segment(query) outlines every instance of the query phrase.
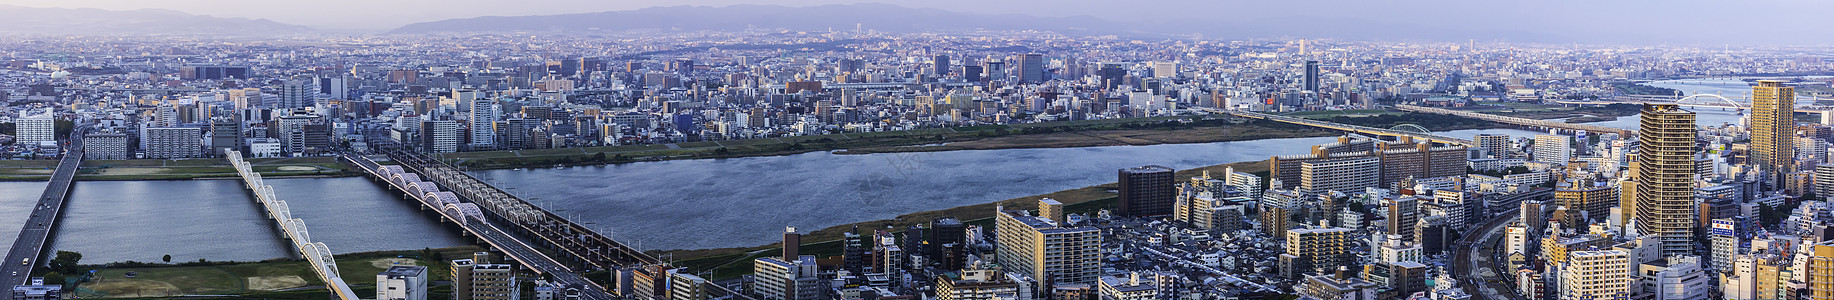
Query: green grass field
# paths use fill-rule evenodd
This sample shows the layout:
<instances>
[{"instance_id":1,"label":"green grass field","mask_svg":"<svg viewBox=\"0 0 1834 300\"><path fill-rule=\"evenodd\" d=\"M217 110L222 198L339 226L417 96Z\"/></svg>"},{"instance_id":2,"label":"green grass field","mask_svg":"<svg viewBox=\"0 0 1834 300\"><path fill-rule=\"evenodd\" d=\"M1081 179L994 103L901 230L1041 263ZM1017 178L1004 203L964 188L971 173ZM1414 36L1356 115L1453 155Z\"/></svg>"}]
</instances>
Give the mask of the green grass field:
<instances>
[{"instance_id":1,"label":"green grass field","mask_svg":"<svg viewBox=\"0 0 1834 300\"><path fill-rule=\"evenodd\" d=\"M300 260L275 260L271 261L205 266L166 266L123 268L99 268L93 280L77 286L75 296L82 298L159 298L189 295L240 295L253 293L275 298L300 299L323 299L326 293L323 288L291 292L278 292L283 290L325 285L305 262ZM361 294L373 293L373 276L393 265L416 265L429 267L429 280L451 280L450 269L447 260L466 257L482 248L469 246L465 247L434 249L427 251L387 251L345 254L337 255L339 274ZM136 273L132 279L125 275L130 272Z\"/></svg>"}]
</instances>

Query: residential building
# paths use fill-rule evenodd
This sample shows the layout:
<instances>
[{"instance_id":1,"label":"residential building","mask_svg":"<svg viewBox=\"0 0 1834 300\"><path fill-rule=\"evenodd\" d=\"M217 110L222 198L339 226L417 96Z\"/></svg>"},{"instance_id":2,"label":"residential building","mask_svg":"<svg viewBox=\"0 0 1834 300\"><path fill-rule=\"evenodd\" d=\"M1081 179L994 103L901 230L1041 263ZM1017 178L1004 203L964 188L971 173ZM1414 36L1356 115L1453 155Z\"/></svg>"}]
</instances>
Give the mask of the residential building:
<instances>
[{"instance_id":1,"label":"residential building","mask_svg":"<svg viewBox=\"0 0 1834 300\"><path fill-rule=\"evenodd\" d=\"M1692 252L1692 229L1696 227L1693 180L1695 175L1693 162L1696 133L1694 113L1673 105L1646 104L1643 109L1638 139L1639 147L1624 189L1634 193L1634 204L1628 213L1636 221L1636 230L1644 236L1652 236L1660 243L1663 255L1685 255Z\"/></svg>"},{"instance_id":2,"label":"residential building","mask_svg":"<svg viewBox=\"0 0 1834 300\"><path fill-rule=\"evenodd\" d=\"M1047 278L1057 283L1069 283L1092 284L1101 272L1102 240L1100 230L1093 227L1073 227L1063 225L1065 221L1030 215L1025 210L1001 210L996 213L995 234L995 261L1012 271L1032 280L1043 281Z\"/></svg>"},{"instance_id":3,"label":"residential building","mask_svg":"<svg viewBox=\"0 0 1834 300\"><path fill-rule=\"evenodd\" d=\"M1796 136L1796 128L1793 116L1795 112L1795 92L1793 87L1785 86L1783 81L1773 80L1761 80L1752 88L1751 111L1749 118L1751 161L1759 166L1771 183L1780 184L1784 181L1785 175L1794 172L1796 159L1793 143Z\"/></svg>"},{"instance_id":4,"label":"residential building","mask_svg":"<svg viewBox=\"0 0 1834 300\"><path fill-rule=\"evenodd\" d=\"M1629 287L1632 282L1630 275L1629 253L1621 250L1603 250L1599 251L1575 251L1568 254L1568 263L1560 273L1559 289L1562 299L1625 299L1629 297Z\"/></svg>"},{"instance_id":5,"label":"residential building","mask_svg":"<svg viewBox=\"0 0 1834 300\"><path fill-rule=\"evenodd\" d=\"M92 160L101 159L108 159L117 160L133 158L132 153L128 146L128 135L122 133L109 131L111 132L99 132L87 134L83 136L84 158Z\"/></svg>"},{"instance_id":6,"label":"residential building","mask_svg":"<svg viewBox=\"0 0 1834 300\"><path fill-rule=\"evenodd\" d=\"M152 159L165 159L196 158L203 157L202 129L193 127L162 127L158 128L144 128L141 136L147 146L144 150L145 158Z\"/></svg>"},{"instance_id":7,"label":"residential building","mask_svg":"<svg viewBox=\"0 0 1834 300\"><path fill-rule=\"evenodd\" d=\"M1347 228L1310 228L1287 230L1285 240L1285 253L1279 256L1279 269L1282 276L1289 278L1298 278L1315 270L1335 270L1341 267L1347 267L1352 262L1350 248L1355 230Z\"/></svg>"},{"instance_id":8,"label":"residential building","mask_svg":"<svg viewBox=\"0 0 1834 300\"><path fill-rule=\"evenodd\" d=\"M389 268L377 274L376 280L376 300L427 300L428 275L427 268L422 266L390 266Z\"/></svg>"},{"instance_id":9,"label":"residential building","mask_svg":"<svg viewBox=\"0 0 1834 300\"><path fill-rule=\"evenodd\" d=\"M1127 215L1140 216L1163 215L1171 214L1175 201L1174 197L1176 193L1174 176L1175 170L1163 166L1149 165L1140 167L1128 168L1119 170L1118 183L1118 210Z\"/></svg>"}]
</instances>

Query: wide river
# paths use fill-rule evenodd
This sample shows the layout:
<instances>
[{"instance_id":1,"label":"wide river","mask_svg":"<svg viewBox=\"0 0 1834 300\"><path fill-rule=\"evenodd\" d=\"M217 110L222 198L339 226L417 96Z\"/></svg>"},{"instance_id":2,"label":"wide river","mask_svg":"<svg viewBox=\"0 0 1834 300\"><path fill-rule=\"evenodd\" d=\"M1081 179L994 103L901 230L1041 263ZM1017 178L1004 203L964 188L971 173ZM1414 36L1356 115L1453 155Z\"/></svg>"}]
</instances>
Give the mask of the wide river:
<instances>
[{"instance_id":1,"label":"wide river","mask_svg":"<svg viewBox=\"0 0 1834 300\"><path fill-rule=\"evenodd\" d=\"M902 214L990 202L1115 181L1116 169L1151 164L1182 169L1301 153L1311 145L1329 142L1331 137L1317 137L1194 144L839 155L822 152L769 157L664 161L559 169L477 171L481 177L561 214L645 249L691 249L753 246L773 242L785 226L810 230L857 222L892 218ZM295 255L237 180L196 180L192 181L87 181L77 183L52 247L84 253L85 262L156 261L169 253L175 261L214 260L261 260ZM338 253L459 246L468 242L418 209L365 178L269 179L315 238ZM0 182L0 225L0 243L11 243L33 200L43 191L43 182ZM1445 135L1468 138L1484 132L1528 137L1539 132L1508 129L1443 131ZM1727 112L1701 111L1701 125L1737 124L1740 117ZM1596 125L1635 129L1635 116Z\"/></svg>"}]
</instances>

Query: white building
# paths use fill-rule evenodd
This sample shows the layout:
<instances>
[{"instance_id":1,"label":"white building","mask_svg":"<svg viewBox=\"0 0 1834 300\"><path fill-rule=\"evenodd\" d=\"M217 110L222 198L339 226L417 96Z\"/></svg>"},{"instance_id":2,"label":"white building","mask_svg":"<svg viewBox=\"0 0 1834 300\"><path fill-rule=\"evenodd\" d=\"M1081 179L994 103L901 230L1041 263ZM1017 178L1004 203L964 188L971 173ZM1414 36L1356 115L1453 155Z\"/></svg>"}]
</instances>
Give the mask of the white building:
<instances>
[{"instance_id":1,"label":"white building","mask_svg":"<svg viewBox=\"0 0 1834 300\"><path fill-rule=\"evenodd\" d=\"M1632 282L1630 272L1629 253L1622 250L1604 250L1602 251L1575 251L1568 254L1569 262L1559 275L1558 290L1561 294L1561 299L1622 299L1628 297L1629 286Z\"/></svg>"},{"instance_id":2,"label":"white building","mask_svg":"<svg viewBox=\"0 0 1834 300\"><path fill-rule=\"evenodd\" d=\"M392 266L386 270L377 274L376 293L376 300L426 300L428 281L427 268L420 266Z\"/></svg>"},{"instance_id":3,"label":"white building","mask_svg":"<svg viewBox=\"0 0 1834 300\"><path fill-rule=\"evenodd\" d=\"M202 133L201 128L189 127L167 127L165 128L143 128L141 138L145 141L146 147L144 151L145 158L152 159L197 158L203 156Z\"/></svg>"},{"instance_id":4,"label":"white building","mask_svg":"<svg viewBox=\"0 0 1834 300\"><path fill-rule=\"evenodd\" d=\"M1533 161L1539 162L1563 165L1567 164L1571 157L1572 151L1572 137L1561 135L1537 135L1535 138Z\"/></svg>"},{"instance_id":5,"label":"white building","mask_svg":"<svg viewBox=\"0 0 1834 300\"><path fill-rule=\"evenodd\" d=\"M498 119L496 110L495 101L491 99L474 99L471 103L469 119L470 123L471 148L476 149L494 149L496 145L496 132L494 129L494 125Z\"/></svg>"},{"instance_id":6,"label":"white building","mask_svg":"<svg viewBox=\"0 0 1834 300\"><path fill-rule=\"evenodd\" d=\"M51 113L46 112L17 119L16 130L17 136L16 143L19 145L33 145L48 141L55 142L55 120Z\"/></svg>"}]
</instances>

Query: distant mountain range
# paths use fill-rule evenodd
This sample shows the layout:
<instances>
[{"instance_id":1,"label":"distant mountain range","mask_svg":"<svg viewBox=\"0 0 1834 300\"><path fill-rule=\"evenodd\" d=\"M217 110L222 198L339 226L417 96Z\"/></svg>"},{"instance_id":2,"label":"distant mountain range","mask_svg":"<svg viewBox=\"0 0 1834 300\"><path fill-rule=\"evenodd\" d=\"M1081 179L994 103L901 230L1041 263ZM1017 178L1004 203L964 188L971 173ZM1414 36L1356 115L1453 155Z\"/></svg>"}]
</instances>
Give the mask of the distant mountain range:
<instances>
[{"instance_id":1,"label":"distant mountain range","mask_svg":"<svg viewBox=\"0 0 1834 300\"><path fill-rule=\"evenodd\" d=\"M504 17L498 16L455 19L409 24L390 32L406 34L446 32L535 31L562 30L609 30L613 31L654 29L709 30L779 29L806 31L853 31L856 25L866 29L894 32L986 30L1023 30L1032 29L1074 34L1079 33L1107 34L1125 29L1121 24L1093 17L1042 17L1016 14L1000 15L960 13L938 9L913 8L884 4L848 4L799 7L771 5L735 5L720 7L694 6L655 7L633 10L552 15Z\"/></svg>"},{"instance_id":2,"label":"distant mountain range","mask_svg":"<svg viewBox=\"0 0 1834 300\"><path fill-rule=\"evenodd\" d=\"M0 34L94 35L186 34L239 35L269 35L313 32L306 26L285 24L262 19L228 18L195 15L177 11L158 9L146 9L123 11L93 9L40 8L0 5Z\"/></svg>"}]
</instances>

